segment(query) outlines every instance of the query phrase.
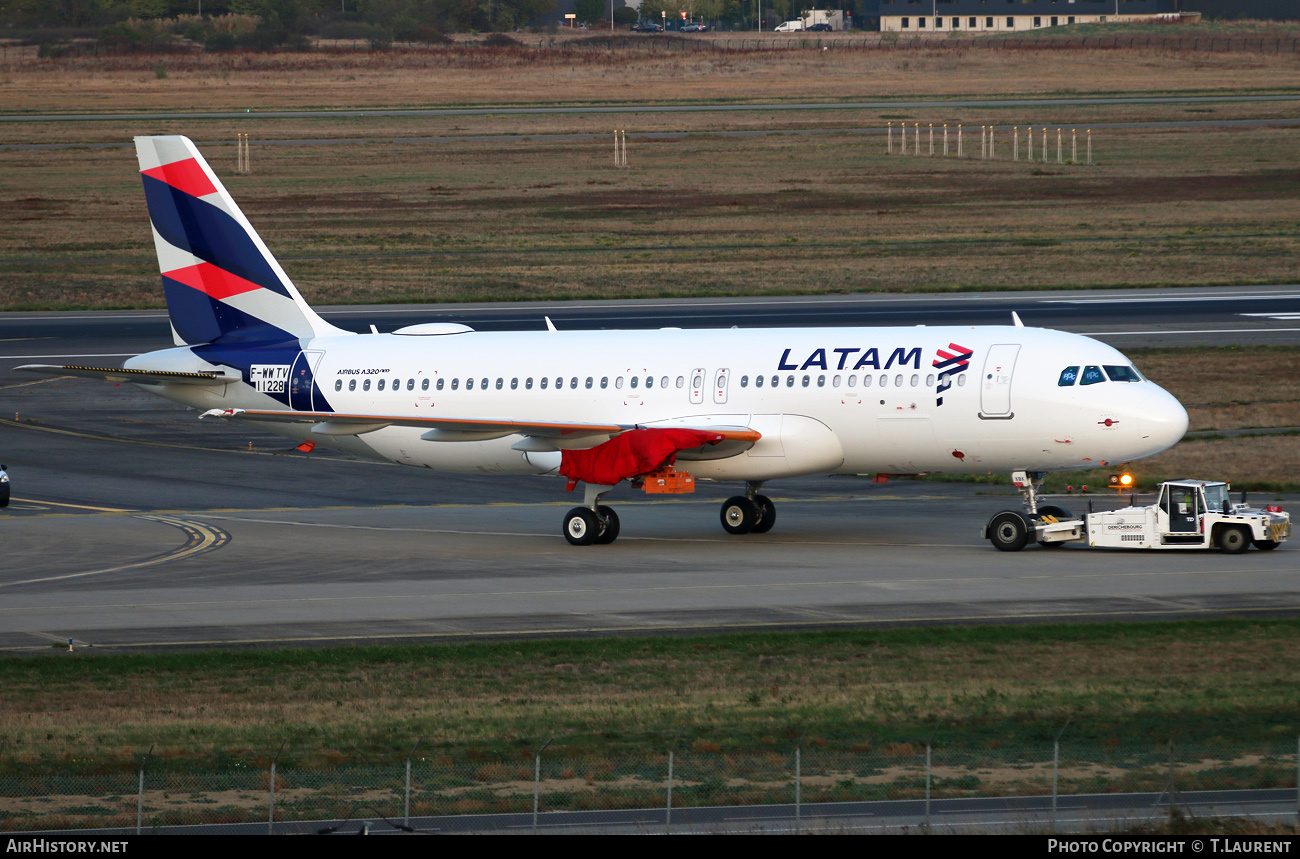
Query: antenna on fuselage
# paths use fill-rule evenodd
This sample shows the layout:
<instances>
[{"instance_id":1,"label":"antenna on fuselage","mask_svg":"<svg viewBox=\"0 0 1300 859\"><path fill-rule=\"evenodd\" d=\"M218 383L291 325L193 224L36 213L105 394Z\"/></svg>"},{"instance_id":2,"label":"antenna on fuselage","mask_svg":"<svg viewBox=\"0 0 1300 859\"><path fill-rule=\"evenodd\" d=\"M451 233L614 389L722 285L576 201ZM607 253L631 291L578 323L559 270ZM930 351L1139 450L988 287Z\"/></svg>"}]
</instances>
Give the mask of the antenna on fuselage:
<instances>
[{"instance_id":1,"label":"antenna on fuselage","mask_svg":"<svg viewBox=\"0 0 1300 859\"><path fill-rule=\"evenodd\" d=\"M1012 320L1015 327L1024 327L1023 323L1018 315L1014 310L1011 313Z\"/></svg>"}]
</instances>

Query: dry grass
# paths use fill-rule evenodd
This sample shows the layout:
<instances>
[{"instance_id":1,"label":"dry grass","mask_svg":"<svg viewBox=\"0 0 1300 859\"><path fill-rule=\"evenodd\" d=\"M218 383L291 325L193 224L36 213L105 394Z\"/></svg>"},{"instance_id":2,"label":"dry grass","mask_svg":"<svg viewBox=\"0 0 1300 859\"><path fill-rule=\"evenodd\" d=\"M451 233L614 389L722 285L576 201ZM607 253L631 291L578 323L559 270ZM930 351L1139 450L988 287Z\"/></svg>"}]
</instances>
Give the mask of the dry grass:
<instances>
[{"instance_id":1,"label":"dry grass","mask_svg":"<svg viewBox=\"0 0 1300 859\"><path fill-rule=\"evenodd\" d=\"M1063 628L748 636L713 639L505 644L483 647L357 650L199 657L76 657L0 661L6 692L0 723L5 752L29 763L86 754L108 760L155 745L158 757L221 754L230 749L271 750L286 736L299 754L324 754L335 747L394 755L418 735L470 751L478 744L503 744L555 735L575 749L656 743L668 737L754 749L802 736L809 745L877 746L931 735L936 724L945 742L978 745L1048 739L1069 717L1074 740L1121 738L1124 744L1152 743L1168 735L1168 714L1180 713L1180 743L1223 738L1222 717L1231 714L1234 743L1295 734L1300 714L1285 678L1300 652L1293 622L1198 625L1193 635L1182 624L1110 628Z\"/></svg>"},{"instance_id":2,"label":"dry grass","mask_svg":"<svg viewBox=\"0 0 1300 859\"><path fill-rule=\"evenodd\" d=\"M262 110L293 107L386 107L571 103L868 99L902 96L984 96L1017 93L1037 95L1091 92L1147 92L1168 90L1239 91L1282 90L1300 85L1300 71L1293 55L1131 50L986 50L953 43L931 49L878 49L705 52L623 49L610 51L536 48L550 37L528 37L527 47L518 49L463 49L372 53L240 54L166 57L167 78L157 78L158 57L11 61L0 65L8 111L36 113L133 110Z\"/></svg>"}]
</instances>

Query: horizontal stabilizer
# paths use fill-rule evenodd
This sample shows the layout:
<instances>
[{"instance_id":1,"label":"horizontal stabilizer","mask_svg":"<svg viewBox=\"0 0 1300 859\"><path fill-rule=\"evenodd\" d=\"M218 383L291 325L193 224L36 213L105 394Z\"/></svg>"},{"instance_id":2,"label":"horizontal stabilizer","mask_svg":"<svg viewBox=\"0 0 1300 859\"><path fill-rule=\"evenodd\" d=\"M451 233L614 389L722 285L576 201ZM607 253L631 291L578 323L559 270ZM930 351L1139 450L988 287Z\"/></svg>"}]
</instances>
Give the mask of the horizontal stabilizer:
<instances>
[{"instance_id":1,"label":"horizontal stabilizer","mask_svg":"<svg viewBox=\"0 0 1300 859\"><path fill-rule=\"evenodd\" d=\"M241 381L241 375L235 371L213 372L189 372L92 367L72 365L23 365L13 369L35 373L64 376L74 376L100 379L116 383L129 382L140 384L177 384L209 386Z\"/></svg>"}]
</instances>

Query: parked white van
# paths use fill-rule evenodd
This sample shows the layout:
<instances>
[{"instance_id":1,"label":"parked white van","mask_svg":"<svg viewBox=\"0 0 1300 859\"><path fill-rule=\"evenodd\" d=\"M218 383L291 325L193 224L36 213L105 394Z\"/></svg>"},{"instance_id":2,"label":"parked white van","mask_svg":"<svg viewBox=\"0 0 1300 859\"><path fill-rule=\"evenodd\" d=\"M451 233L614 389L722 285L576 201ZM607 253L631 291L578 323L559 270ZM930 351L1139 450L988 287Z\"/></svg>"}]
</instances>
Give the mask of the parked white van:
<instances>
[{"instance_id":1,"label":"parked white van","mask_svg":"<svg viewBox=\"0 0 1300 859\"><path fill-rule=\"evenodd\" d=\"M802 20L790 20L777 25L772 32L788 32L801 31L805 28Z\"/></svg>"}]
</instances>

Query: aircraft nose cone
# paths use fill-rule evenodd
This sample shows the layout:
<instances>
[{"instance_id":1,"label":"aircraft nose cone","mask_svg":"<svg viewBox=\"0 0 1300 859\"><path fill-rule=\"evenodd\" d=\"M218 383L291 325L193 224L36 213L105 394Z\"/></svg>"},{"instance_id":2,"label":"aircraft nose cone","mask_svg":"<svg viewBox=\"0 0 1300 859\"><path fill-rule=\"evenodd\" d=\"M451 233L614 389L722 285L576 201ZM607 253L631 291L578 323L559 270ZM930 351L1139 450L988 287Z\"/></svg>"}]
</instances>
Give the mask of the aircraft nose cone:
<instances>
[{"instance_id":1,"label":"aircraft nose cone","mask_svg":"<svg viewBox=\"0 0 1300 859\"><path fill-rule=\"evenodd\" d=\"M1189 419L1186 410L1178 400L1166 391L1159 389L1159 395L1155 397L1143 415L1141 423L1144 436L1154 451L1161 451L1173 446L1184 437L1189 425Z\"/></svg>"}]
</instances>

